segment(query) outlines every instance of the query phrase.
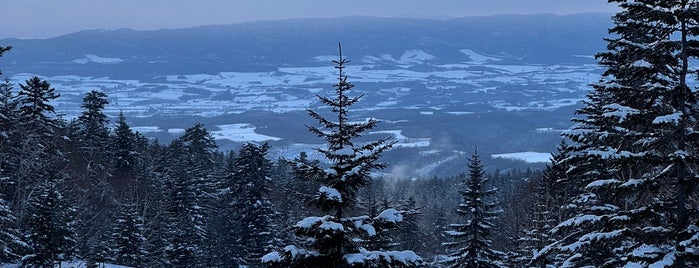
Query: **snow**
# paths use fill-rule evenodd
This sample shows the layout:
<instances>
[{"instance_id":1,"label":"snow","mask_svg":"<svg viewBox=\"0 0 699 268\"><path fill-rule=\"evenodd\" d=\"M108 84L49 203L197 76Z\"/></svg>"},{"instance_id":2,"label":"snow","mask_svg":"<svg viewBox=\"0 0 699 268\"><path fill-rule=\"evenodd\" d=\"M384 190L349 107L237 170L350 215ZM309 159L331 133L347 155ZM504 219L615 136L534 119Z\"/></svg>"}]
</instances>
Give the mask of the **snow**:
<instances>
[{"instance_id":1,"label":"snow","mask_svg":"<svg viewBox=\"0 0 699 268\"><path fill-rule=\"evenodd\" d=\"M619 117L619 121L620 123L626 120L626 118L630 115L634 115L640 113L640 111L636 109L618 104L615 103L613 104L606 105L602 108L608 111L604 113L603 112L603 116L608 117Z\"/></svg>"},{"instance_id":2,"label":"snow","mask_svg":"<svg viewBox=\"0 0 699 268\"><path fill-rule=\"evenodd\" d=\"M608 185L612 185L621 183L621 181L614 179L608 179L606 180L596 180L590 183L585 187L588 188L593 188L600 187L604 187Z\"/></svg>"},{"instance_id":3,"label":"snow","mask_svg":"<svg viewBox=\"0 0 699 268\"><path fill-rule=\"evenodd\" d=\"M324 218L318 217L308 217L296 223L295 227L304 229L308 229L312 228L315 224L324 220Z\"/></svg>"},{"instance_id":4,"label":"snow","mask_svg":"<svg viewBox=\"0 0 699 268\"><path fill-rule=\"evenodd\" d=\"M157 126L134 126L136 127L131 127L132 130L136 132L145 133L161 132L160 131L162 130Z\"/></svg>"},{"instance_id":5,"label":"snow","mask_svg":"<svg viewBox=\"0 0 699 268\"><path fill-rule=\"evenodd\" d=\"M675 113L671 114L662 116L659 116L654 119L652 123L655 124L662 124L666 123L673 124L677 124L679 121L682 115L682 113Z\"/></svg>"},{"instance_id":6,"label":"snow","mask_svg":"<svg viewBox=\"0 0 699 268\"><path fill-rule=\"evenodd\" d=\"M279 253L275 251L265 255L261 258L261 262L263 263L274 262L279 262L281 261L281 257Z\"/></svg>"},{"instance_id":7,"label":"snow","mask_svg":"<svg viewBox=\"0 0 699 268\"><path fill-rule=\"evenodd\" d=\"M325 195L328 199L337 201L338 202L342 202L342 196L338 190L334 188L323 186L321 186L319 190L319 193L320 191L321 195Z\"/></svg>"},{"instance_id":8,"label":"snow","mask_svg":"<svg viewBox=\"0 0 699 268\"><path fill-rule=\"evenodd\" d=\"M228 124L226 125L216 125L220 130L215 131L211 131L212 136L216 139L220 140L225 139L230 140L236 142L255 142L272 141L276 141L281 140L281 138L275 137L259 134L255 132L256 127L250 124Z\"/></svg>"},{"instance_id":9,"label":"snow","mask_svg":"<svg viewBox=\"0 0 699 268\"><path fill-rule=\"evenodd\" d=\"M635 257L652 258L656 258L661 251L657 246L651 245L643 244L637 248L633 250L631 255Z\"/></svg>"},{"instance_id":10,"label":"snow","mask_svg":"<svg viewBox=\"0 0 699 268\"><path fill-rule=\"evenodd\" d=\"M469 115L474 114L474 112L462 111L456 111L452 112L446 112L447 114L456 115Z\"/></svg>"},{"instance_id":11,"label":"snow","mask_svg":"<svg viewBox=\"0 0 699 268\"><path fill-rule=\"evenodd\" d=\"M492 158L496 158L509 159L523 161L529 163L546 163L550 161L551 155L550 153L545 153L528 151L526 152L517 152L513 153L495 154L491 155Z\"/></svg>"},{"instance_id":12,"label":"snow","mask_svg":"<svg viewBox=\"0 0 699 268\"><path fill-rule=\"evenodd\" d=\"M115 64L123 62L125 60L118 58L111 58L101 57L96 55L90 54L86 54L83 58L77 59L72 61L72 63L85 64L89 62L92 62L102 64Z\"/></svg>"},{"instance_id":13,"label":"snow","mask_svg":"<svg viewBox=\"0 0 699 268\"><path fill-rule=\"evenodd\" d=\"M60 92L62 96L78 96L96 88L102 90L109 95L111 104L106 108L107 112L115 114L122 110L129 116L150 116L154 114L193 115L209 117L255 110L279 112L302 111L318 103L310 94L329 92L328 86L336 82L335 70L330 66L286 66L273 71L249 72L222 72L210 74L187 73L168 75L145 80L135 80L69 75L46 77ZM499 59L479 54L469 49L460 51L471 58L471 62L436 64L425 70L413 70L405 69L399 65L423 64L436 57L420 49L405 50L398 60L385 54L382 59L375 57L368 57L374 62L388 61L392 68L378 69L371 63L362 63L346 66L352 82L357 83L404 84L410 84L414 88L420 88L456 96L463 94L486 92L493 96L478 102L510 110L548 110L563 106L575 105L585 91L589 90L588 84L599 76L601 68L595 64L557 65L548 66L529 64L498 64ZM402 98L406 96L422 96L420 91L404 87L379 89L379 95L372 95L374 108L388 108L427 104L423 98ZM497 92L504 87L521 86L525 89L519 95L531 93L540 96L542 89L536 89L540 85L545 85L546 96L543 100L538 97L523 103L503 100ZM81 98L59 99L68 118L80 115ZM123 59L93 55L77 58L76 63L96 62L102 64L124 63ZM21 83L35 74L19 73L11 77L12 82ZM311 60L326 61L337 57L328 55L318 55ZM190 89L208 93L200 95L188 93ZM475 63L482 66L483 70L470 70ZM222 99L218 93L230 94Z\"/></svg>"},{"instance_id":14,"label":"snow","mask_svg":"<svg viewBox=\"0 0 699 268\"><path fill-rule=\"evenodd\" d=\"M401 213L394 209L390 208L383 211L374 219L380 220L386 222L397 223L402 221L403 217Z\"/></svg>"},{"instance_id":15,"label":"snow","mask_svg":"<svg viewBox=\"0 0 699 268\"><path fill-rule=\"evenodd\" d=\"M367 224L365 224L360 227L360 228L366 231L369 237L370 236L376 236L376 232L375 228L371 225Z\"/></svg>"},{"instance_id":16,"label":"snow","mask_svg":"<svg viewBox=\"0 0 699 268\"><path fill-rule=\"evenodd\" d=\"M368 133L370 134L389 134L393 136L393 139L397 142L393 146L393 148L408 148L425 147L429 147L431 142L431 138L410 138L404 135L401 130L387 130L383 131L378 131Z\"/></svg>"},{"instance_id":17,"label":"snow","mask_svg":"<svg viewBox=\"0 0 699 268\"><path fill-rule=\"evenodd\" d=\"M321 229L325 230L340 231L344 231L344 228L342 224L336 222L330 221L325 221L318 227Z\"/></svg>"},{"instance_id":18,"label":"snow","mask_svg":"<svg viewBox=\"0 0 699 268\"><path fill-rule=\"evenodd\" d=\"M173 134L183 134L185 131L185 129L181 128L169 128L167 131L168 133Z\"/></svg>"},{"instance_id":19,"label":"snow","mask_svg":"<svg viewBox=\"0 0 699 268\"><path fill-rule=\"evenodd\" d=\"M651 268L655 268L672 267L674 264L675 259L675 255L676 253L674 251L664 255L663 259L654 263L651 264L647 267Z\"/></svg>"},{"instance_id":20,"label":"snow","mask_svg":"<svg viewBox=\"0 0 699 268\"><path fill-rule=\"evenodd\" d=\"M489 62L501 61L501 59L482 55L470 49L463 49L459 51L467 55L470 59L469 63L477 64L481 64Z\"/></svg>"},{"instance_id":21,"label":"snow","mask_svg":"<svg viewBox=\"0 0 699 268\"><path fill-rule=\"evenodd\" d=\"M398 262L404 265L409 267L414 266L418 263L422 262L422 258L420 257L412 251L407 250L405 251L369 251L361 247L359 253L346 254L342 257L347 263L351 265L360 264L364 264L368 262L377 261L384 261L388 263Z\"/></svg>"},{"instance_id":22,"label":"snow","mask_svg":"<svg viewBox=\"0 0 699 268\"><path fill-rule=\"evenodd\" d=\"M435 56L431 55L420 49L414 49L412 50L406 50L403 54L396 62L402 64L417 64L422 63L425 61L431 60L435 58Z\"/></svg>"}]
</instances>

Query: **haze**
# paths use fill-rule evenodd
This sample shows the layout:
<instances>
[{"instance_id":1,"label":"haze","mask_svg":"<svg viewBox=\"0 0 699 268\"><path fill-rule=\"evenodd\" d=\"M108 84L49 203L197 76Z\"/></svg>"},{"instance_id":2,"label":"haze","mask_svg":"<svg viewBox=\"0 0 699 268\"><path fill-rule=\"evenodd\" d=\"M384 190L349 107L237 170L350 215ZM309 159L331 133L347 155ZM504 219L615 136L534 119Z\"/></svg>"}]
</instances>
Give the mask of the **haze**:
<instances>
[{"instance_id":1,"label":"haze","mask_svg":"<svg viewBox=\"0 0 699 268\"><path fill-rule=\"evenodd\" d=\"M24 0L20 1L6 1L2 5L3 13L0 17L0 39L9 37L22 38L46 38L88 29L112 29L127 28L139 30L154 30L164 28L178 28L214 24L229 24L250 21L283 19L290 18L359 16L408 17L444 19L455 17L503 14L525 14L546 13L565 14L595 12L614 12L615 7L603 0L475 0L471 1L457 0L352 0L344 1L312 0L209 0L195 1L173 0L112 0L70 0L66 1L44 0Z\"/></svg>"}]
</instances>

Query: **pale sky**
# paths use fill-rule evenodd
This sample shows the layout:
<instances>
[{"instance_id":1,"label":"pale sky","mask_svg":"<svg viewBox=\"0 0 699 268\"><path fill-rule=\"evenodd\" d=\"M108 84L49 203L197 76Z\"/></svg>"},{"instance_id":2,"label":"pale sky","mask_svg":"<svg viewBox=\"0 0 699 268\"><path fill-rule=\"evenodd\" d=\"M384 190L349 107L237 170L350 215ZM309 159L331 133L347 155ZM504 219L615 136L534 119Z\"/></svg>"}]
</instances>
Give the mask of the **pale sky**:
<instances>
[{"instance_id":1,"label":"pale sky","mask_svg":"<svg viewBox=\"0 0 699 268\"><path fill-rule=\"evenodd\" d=\"M456 17L502 14L530 14L545 13L566 14L596 12L614 13L617 8L605 0L343 0L172 0L0 0L0 39L9 37L22 38L46 38L83 30L96 29L113 29L128 28L138 30L153 30L165 28L177 28L216 24L230 24L249 21L272 20L291 18L359 16L406 17L444 19Z\"/></svg>"}]
</instances>

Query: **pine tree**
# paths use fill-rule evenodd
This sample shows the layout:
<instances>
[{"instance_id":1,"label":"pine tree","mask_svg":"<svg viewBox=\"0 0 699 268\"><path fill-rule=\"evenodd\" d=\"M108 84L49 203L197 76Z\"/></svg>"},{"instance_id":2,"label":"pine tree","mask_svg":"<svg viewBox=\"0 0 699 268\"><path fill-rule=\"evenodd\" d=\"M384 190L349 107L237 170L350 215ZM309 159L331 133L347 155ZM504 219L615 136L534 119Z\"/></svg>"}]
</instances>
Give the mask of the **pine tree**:
<instances>
[{"instance_id":1,"label":"pine tree","mask_svg":"<svg viewBox=\"0 0 699 268\"><path fill-rule=\"evenodd\" d=\"M657 1L643 0L633 1L611 0L619 4L622 10L613 17L614 27L609 31L615 35L607 39L608 51L596 55L600 64L607 68L600 82L596 84L585 107L577 112L584 117L573 120L578 124L566 135L572 140L569 176L573 177L568 188L581 190L569 201L569 207L575 208L575 215L559 224L555 229L563 238L545 249L569 255L561 266L636 266L655 265L681 267L698 266L699 229L697 225L697 204L688 200L697 194L697 149L696 126L699 113L696 97L688 83L697 66L692 65L698 55L698 35L699 2L690 0L670 1Z\"/></svg>"},{"instance_id":2,"label":"pine tree","mask_svg":"<svg viewBox=\"0 0 699 268\"><path fill-rule=\"evenodd\" d=\"M324 169L316 165L309 166L307 161L294 163L297 176L302 179L316 179L322 184L311 202L326 215L318 217L308 217L298 222L293 228L296 236L300 238L300 247L289 245L280 252L272 252L262 258L263 262L273 266L310 267L367 267L414 266L422 264L422 260L413 251L369 251L361 246L361 236L375 236L377 231L396 226L403 218L402 212L392 209L385 210L376 217L363 216L347 217L348 211L356 205L357 190L371 182L370 172L387 166L377 161L381 154L390 148L392 143L384 139L361 144L356 140L366 131L371 129L379 122L373 118L362 122L351 122L348 116L348 109L360 100L361 96L351 98L347 95L354 85L348 82L344 70L347 60L343 58L341 50L339 60L333 61L339 73L339 80L335 87L335 98L331 98L319 96L320 101L331 108L338 121L329 120L313 110L309 110L310 116L318 121L323 128L309 126L309 131L327 141L327 148L320 148L316 150L330 162L330 168Z\"/></svg>"},{"instance_id":3,"label":"pine tree","mask_svg":"<svg viewBox=\"0 0 699 268\"><path fill-rule=\"evenodd\" d=\"M69 260L74 254L77 241L75 226L75 209L64 199L63 195L59 192L57 183L52 180L41 182L29 203L29 212L28 220L24 221L29 224L25 238L31 249L30 253L26 255L22 258L22 265L30 267L52 267L59 262Z\"/></svg>"},{"instance_id":4,"label":"pine tree","mask_svg":"<svg viewBox=\"0 0 699 268\"><path fill-rule=\"evenodd\" d=\"M464 181L465 189L460 191L463 201L457 208L456 214L465 220L463 223L450 224L454 231L449 231L448 234L454 241L445 243L446 246L456 249L449 256L445 263L451 267L468 267L472 268L489 267L502 267L501 261L503 253L493 249L491 237L495 219L499 211L496 204L489 200L495 193L497 189L487 189L487 185L488 180L484 175L483 168L478 153L474 152L469 161L469 175Z\"/></svg>"}]
</instances>

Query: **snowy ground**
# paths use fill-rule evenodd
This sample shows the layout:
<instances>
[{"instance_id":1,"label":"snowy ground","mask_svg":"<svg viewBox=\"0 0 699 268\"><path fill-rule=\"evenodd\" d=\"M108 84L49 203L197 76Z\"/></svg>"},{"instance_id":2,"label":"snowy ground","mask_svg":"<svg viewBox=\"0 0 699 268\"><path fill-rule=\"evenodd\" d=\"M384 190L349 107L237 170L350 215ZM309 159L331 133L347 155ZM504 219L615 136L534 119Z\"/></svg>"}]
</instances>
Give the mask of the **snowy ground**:
<instances>
[{"instance_id":1,"label":"snowy ground","mask_svg":"<svg viewBox=\"0 0 699 268\"><path fill-rule=\"evenodd\" d=\"M493 158L500 158L516 160L523 161L530 163L545 163L550 162L551 153L531 152L517 152L513 153L495 154L490 156Z\"/></svg>"},{"instance_id":2,"label":"snowy ground","mask_svg":"<svg viewBox=\"0 0 699 268\"><path fill-rule=\"evenodd\" d=\"M589 88L588 83L598 80L600 69L594 64L563 65L507 64L496 56L484 55L470 49L459 50L470 58L466 61L450 63L433 63L435 57L419 49L407 50L397 59L389 55L374 56L366 55L346 67L346 71L359 93L370 93L371 107L383 109L397 107L435 107L464 103L482 103L509 110L539 109L548 110L576 104ZM114 114L123 111L128 117L158 114L215 116L254 110L281 112L296 111L319 105L314 95L330 93L336 80L335 70L328 61L328 66L297 66L281 67L271 72L221 72L217 74L186 74L157 77L147 80L114 79L107 77L86 77L74 75L65 75L46 77L62 96L53 104L70 118L78 115L83 94L91 90L97 89L109 94L110 102L106 112ZM76 59L72 64L83 64L90 61L118 66L123 60L86 54L84 58ZM10 77L13 82L22 82L34 75L25 73ZM314 57L315 62L324 62L335 57L328 55ZM390 84L407 86L391 88Z\"/></svg>"}]
</instances>

